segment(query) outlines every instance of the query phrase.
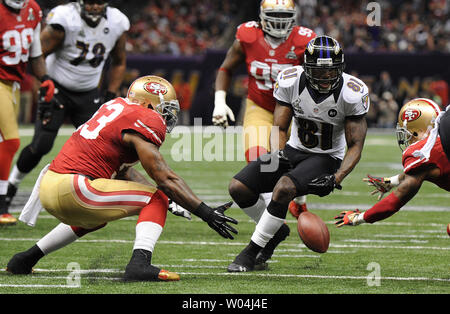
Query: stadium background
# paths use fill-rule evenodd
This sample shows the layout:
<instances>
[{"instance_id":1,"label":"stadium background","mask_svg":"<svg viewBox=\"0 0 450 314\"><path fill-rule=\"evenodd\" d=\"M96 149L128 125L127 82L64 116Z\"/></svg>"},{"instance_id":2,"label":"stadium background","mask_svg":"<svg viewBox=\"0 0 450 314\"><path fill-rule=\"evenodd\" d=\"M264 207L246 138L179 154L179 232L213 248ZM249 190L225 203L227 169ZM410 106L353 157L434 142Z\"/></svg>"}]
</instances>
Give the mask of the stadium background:
<instances>
[{"instance_id":1,"label":"stadium background","mask_svg":"<svg viewBox=\"0 0 450 314\"><path fill-rule=\"evenodd\" d=\"M326 34L336 38L343 47L346 59L346 72L355 74L366 82L370 89L371 107L368 116L369 128L391 128L395 126L397 113L402 103L411 98L420 97L432 98L444 108L448 103L450 75L449 59L450 55L450 0L417 1L384 0L375 2L381 5L381 26L367 26L367 16L372 11L367 8L368 1L297 0L298 13L298 24L312 29L318 34ZM250 20L258 20L260 0L239 0L218 1L196 0L112 0L111 5L119 8L130 18L131 24L127 46L127 71L122 90L123 95L133 79L140 75L153 74L164 76L176 87L183 111L180 118L181 124L192 124L194 117L201 118L204 125L210 124L213 107L214 83L216 72L224 58L226 51L234 39L236 26ZM237 124L241 122L239 117L242 101L246 94L246 70L244 64L235 74L227 99L231 108L238 115ZM20 122L27 123L34 121L37 83L30 76L24 84ZM46 15L53 6L69 1L51 1L37 0Z\"/></svg>"}]
</instances>

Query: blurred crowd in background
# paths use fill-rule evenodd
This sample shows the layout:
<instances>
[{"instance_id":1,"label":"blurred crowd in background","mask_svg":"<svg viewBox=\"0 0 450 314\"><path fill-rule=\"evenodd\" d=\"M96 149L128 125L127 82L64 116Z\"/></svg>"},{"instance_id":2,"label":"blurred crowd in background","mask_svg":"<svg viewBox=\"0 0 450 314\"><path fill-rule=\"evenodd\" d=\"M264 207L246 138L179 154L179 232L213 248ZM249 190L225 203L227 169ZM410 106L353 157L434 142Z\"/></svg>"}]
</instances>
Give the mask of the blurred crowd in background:
<instances>
[{"instance_id":1,"label":"blurred crowd in background","mask_svg":"<svg viewBox=\"0 0 450 314\"><path fill-rule=\"evenodd\" d=\"M373 52L377 53L392 52L421 53L425 52L450 53L450 0L379 0L375 3L381 7L380 26L368 26L367 21L369 0L296 0L298 11L298 24L312 29L319 35L325 34L336 38L344 48L344 52ZM111 0L111 4L120 9L129 17L131 24L126 50L130 54L141 54L183 56L199 56L209 49L228 49L234 39L236 27L243 22L259 19L259 0L229 0L225 1L189 0ZM371 91L371 110L368 117L369 127L394 127L398 111L404 98L399 97L388 72L383 71L378 79L367 83ZM417 97L428 97L435 100L444 107L448 103L449 83L437 77L428 82ZM68 1L38 1L46 14L51 7ZM193 91L186 90L184 85L184 93L188 99ZM363 74L354 73L363 78Z\"/></svg>"}]
</instances>

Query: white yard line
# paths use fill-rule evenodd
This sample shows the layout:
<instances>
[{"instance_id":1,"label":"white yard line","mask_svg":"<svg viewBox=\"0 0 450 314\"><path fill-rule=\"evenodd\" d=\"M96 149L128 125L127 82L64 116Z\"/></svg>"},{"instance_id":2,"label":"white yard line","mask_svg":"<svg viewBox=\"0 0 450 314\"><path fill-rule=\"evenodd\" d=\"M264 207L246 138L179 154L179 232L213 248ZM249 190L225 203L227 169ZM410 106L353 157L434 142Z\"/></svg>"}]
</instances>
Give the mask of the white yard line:
<instances>
[{"instance_id":1,"label":"white yard line","mask_svg":"<svg viewBox=\"0 0 450 314\"><path fill-rule=\"evenodd\" d=\"M400 246L378 245L345 244L334 243L330 243L329 248L349 248L372 249L401 249L424 250L441 250L445 251L450 250L450 247L415 246ZM199 241L178 241L162 240L157 242L157 245L192 245L196 246L200 245L217 246L244 246L248 243L238 242L221 242ZM134 243L134 240L112 239L94 239L90 240L80 239L76 242L83 243L120 243L125 244ZM0 238L0 241L31 241L36 242L40 239L34 238ZM302 244L283 243L279 246L283 247L287 246L301 248L307 248ZM370 243L376 240L364 239L358 240L342 240L345 242L361 242L363 243L368 242ZM343 242L341 241L335 241L338 242Z\"/></svg>"},{"instance_id":2,"label":"white yard line","mask_svg":"<svg viewBox=\"0 0 450 314\"><path fill-rule=\"evenodd\" d=\"M180 272L176 272L181 275L204 276L242 276L265 277L292 278L303 278L326 279L353 280L367 280L368 276L349 276L327 275L294 274L274 274L253 272L245 273L233 273L223 272L219 273L199 272ZM388 276L386 277L380 277L380 280L407 281L429 281L450 282L450 278L410 277L396 277ZM0 287L14 287L37 288L77 288L77 286L63 285L55 285L33 284L28 285L8 284L0 284ZM88 270L80 270L80 273L84 274L103 273L123 273L123 271L116 269L92 269ZM219 266L214 266L206 267L203 265L196 266L192 265L154 265L159 267L170 268L174 271L173 268L224 268ZM84 277L82 275L81 280L120 280L122 277L98 277L94 276ZM58 276L33 276L33 279L65 279L68 277ZM50 272L63 272L68 271L65 269L58 269L54 270L44 269L37 269L34 271L43 273ZM0 271L5 271L4 269L0 269ZM81 287L83 284L81 281Z\"/></svg>"}]
</instances>

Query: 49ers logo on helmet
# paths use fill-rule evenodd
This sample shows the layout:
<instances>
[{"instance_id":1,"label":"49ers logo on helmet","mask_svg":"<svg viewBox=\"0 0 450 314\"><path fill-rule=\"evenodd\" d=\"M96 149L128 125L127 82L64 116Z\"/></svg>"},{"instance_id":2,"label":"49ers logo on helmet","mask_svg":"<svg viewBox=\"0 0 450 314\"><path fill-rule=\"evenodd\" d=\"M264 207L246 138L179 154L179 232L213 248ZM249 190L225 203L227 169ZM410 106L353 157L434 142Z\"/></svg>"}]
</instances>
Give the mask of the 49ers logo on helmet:
<instances>
[{"instance_id":1,"label":"49ers logo on helmet","mask_svg":"<svg viewBox=\"0 0 450 314\"><path fill-rule=\"evenodd\" d=\"M168 91L167 87L159 83L155 82L149 82L144 84L144 89L148 92L155 95L159 95L160 94L165 95Z\"/></svg>"},{"instance_id":2,"label":"49ers logo on helmet","mask_svg":"<svg viewBox=\"0 0 450 314\"><path fill-rule=\"evenodd\" d=\"M417 120L421 115L421 111L417 109L408 109L403 113L402 117L402 121L412 122L413 121Z\"/></svg>"}]
</instances>

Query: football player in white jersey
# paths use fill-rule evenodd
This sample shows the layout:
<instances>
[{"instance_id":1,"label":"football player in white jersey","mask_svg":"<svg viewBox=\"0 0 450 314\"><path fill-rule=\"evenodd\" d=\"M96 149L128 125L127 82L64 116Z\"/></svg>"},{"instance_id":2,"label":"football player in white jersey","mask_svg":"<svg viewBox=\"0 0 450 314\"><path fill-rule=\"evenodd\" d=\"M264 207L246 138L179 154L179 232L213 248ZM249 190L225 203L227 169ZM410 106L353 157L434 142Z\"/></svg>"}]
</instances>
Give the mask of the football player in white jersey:
<instances>
[{"instance_id":1,"label":"football player in white jersey","mask_svg":"<svg viewBox=\"0 0 450 314\"><path fill-rule=\"evenodd\" d=\"M54 81L57 92L52 102L39 101L34 135L31 143L22 150L15 165L10 173L7 196L7 206L10 205L19 185L23 178L37 166L43 156L50 152L59 129L68 117L76 128L88 120L103 102L115 98L121 85L126 67L126 54L125 50L126 34L130 26L128 18L116 8L108 6L108 1L100 0L80 0L52 8L46 18L46 25L41 33L42 51L45 56L49 77ZM111 54L111 64L109 74L109 82L103 100L98 89L105 61Z\"/></svg>"},{"instance_id":2,"label":"football player in white jersey","mask_svg":"<svg viewBox=\"0 0 450 314\"><path fill-rule=\"evenodd\" d=\"M289 202L297 196L312 194L326 196L336 188L341 189L341 182L352 170L360 160L367 130L367 126L365 116L369 108L369 96L367 87L360 79L342 72L345 65L343 52L337 40L327 36L319 36L309 42L305 51L305 60L303 66L294 66L279 73L273 95L277 101L274 113L274 126L271 133L271 152L250 163L233 178L229 186L229 192L236 203L247 212L257 207L258 194L273 191L272 200L264 211L256 214L261 215L250 242L228 267L228 272L243 272L268 268L266 263L260 263L259 255L267 246L273 250L281 241L277 237L277 232L284 225ZM291 138L287 139L288 129L292 120Z\"/></svg>"}]
</instances>

